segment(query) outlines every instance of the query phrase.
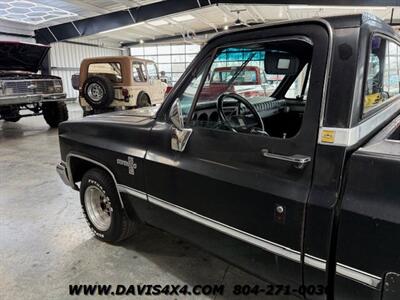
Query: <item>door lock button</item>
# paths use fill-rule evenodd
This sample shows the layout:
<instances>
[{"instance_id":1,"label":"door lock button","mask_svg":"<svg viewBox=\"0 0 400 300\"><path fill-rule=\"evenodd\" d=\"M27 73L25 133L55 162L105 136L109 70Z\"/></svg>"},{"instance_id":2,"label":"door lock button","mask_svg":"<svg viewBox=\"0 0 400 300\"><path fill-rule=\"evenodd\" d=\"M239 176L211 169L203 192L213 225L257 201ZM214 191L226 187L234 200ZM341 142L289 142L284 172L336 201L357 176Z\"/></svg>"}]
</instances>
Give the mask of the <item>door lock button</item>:
<instances>
[{"instance_id":1,"label":"door lock button","mask_svg":"<svg viewBox=\"0 0 400 300\"><path fill-rule=\"evenodd\" d=\"M283 224L285 223L286 215L286 210L284 206L277 204L275 206L274 217L274 221L278 223Z\"/></svg>"}]
</instances>

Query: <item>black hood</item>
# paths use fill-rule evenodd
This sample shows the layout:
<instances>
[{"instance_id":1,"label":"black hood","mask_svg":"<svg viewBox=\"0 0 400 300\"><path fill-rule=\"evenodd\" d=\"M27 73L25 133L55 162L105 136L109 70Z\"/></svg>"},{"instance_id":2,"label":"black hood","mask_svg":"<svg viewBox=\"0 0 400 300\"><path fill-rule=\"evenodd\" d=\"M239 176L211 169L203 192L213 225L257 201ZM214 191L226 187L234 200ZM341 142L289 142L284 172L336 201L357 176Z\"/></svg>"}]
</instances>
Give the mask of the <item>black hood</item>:
<instances>
[{"instance_id":1,"label":"black hood","mask_svg":"<svg viewBox=\"0 0 400 300\"><path fill-rule=\"evenodd\" d=\"M39 69L44 58L48 52L50 48L49 46L17 42L7 41L0 41L0 70L9 71L27 71L36 73Z\"/></svg>"}]
</instances>

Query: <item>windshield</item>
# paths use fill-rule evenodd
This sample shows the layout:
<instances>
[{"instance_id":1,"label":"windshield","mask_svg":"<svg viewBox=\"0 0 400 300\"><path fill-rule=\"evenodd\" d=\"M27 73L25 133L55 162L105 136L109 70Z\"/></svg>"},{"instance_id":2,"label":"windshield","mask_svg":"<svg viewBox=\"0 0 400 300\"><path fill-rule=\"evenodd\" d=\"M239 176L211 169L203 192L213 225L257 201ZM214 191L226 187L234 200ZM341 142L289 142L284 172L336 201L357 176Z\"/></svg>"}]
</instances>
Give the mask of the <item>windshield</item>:
<instances>
[{"instance_id":1,"label":"windshield","mask_svg":"<svg viewBox=\"0 0 400 300\"><path fill-rule=\"evenodd\" d=\"M236 48L228 48L221 51L216 57L211 67L209 76L208 76L203 89L199 97L199 101L216 101L219 95L225 92L234 92L247 98L258 97L268 97L274 92L280 83L285 78L285 74L267 74L265 70L265 61L266 51L262 49Z\"/></svg>"}]
</instances>

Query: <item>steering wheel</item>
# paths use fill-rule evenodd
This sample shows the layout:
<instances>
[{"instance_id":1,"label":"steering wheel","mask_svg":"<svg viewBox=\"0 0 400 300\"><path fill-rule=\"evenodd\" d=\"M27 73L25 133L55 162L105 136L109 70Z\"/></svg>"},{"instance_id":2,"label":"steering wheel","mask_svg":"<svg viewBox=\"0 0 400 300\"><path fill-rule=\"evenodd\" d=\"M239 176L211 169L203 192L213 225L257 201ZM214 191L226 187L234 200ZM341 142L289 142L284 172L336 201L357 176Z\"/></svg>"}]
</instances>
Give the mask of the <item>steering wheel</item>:
<instances>
[{"instance_id":1,"label":"steering wheel","mask_svg":"<svg viewBox=\"0 0 400 300\"><path fill-rule=\"evenodd\" d=\"M252 104L248 100L241 96L235 93L223 93L218 97L217 104L217 110L219 117L223 123L227 125L232 131L237 132L235 128L246 127L247 125L245 120L249 118L245 116L249 114L249 111L253 115L258 126L257 126L259 130L253 130L256 128L250 128L249 132L253 132L251 131L267 134L264 128L264 124L261 117ZM232 98L238 101L238 108L237 115L233 117L233 113L237 111L235 110L227 116L224 110L223 101L224 103L225 98ZM240 104L242 104L249 110L241 114L240 112ZM234 123L234 119L235 120L237 124Z\"/></svg>"}]
</instances>

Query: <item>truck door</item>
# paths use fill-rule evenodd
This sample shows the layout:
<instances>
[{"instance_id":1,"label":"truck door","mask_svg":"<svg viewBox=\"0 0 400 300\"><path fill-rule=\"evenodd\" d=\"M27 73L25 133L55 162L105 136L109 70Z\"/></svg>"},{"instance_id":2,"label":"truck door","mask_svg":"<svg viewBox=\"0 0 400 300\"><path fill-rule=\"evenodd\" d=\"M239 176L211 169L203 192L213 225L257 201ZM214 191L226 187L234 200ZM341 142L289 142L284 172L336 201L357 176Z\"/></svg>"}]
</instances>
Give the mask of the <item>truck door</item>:
<instances>
[{"instance_id":1,"label":"truck door","mask_svg":"<svg viewBox=\"0 0 400 300\"><path fill-rule=\"evenodd\" d=\"M263 250L265 256L270 258L266 264L259 264L250 253L240 253L247 261L241 266L264 277L272 279L283 276L289 281L301 284L303 224L306 204L312 179L315 147L318 135L320 111L328 49L328 33L322 25L314 23L300 26L288 26L260 31L255 30L251 35L236 33L229 36L229 42L236 46L223 46L211 49L211 45L204 50L214 54L210 60L199 60L196 69L187 71L196 74L194 78L176 89L171 101L179 99L183 114L187 119L185 125L192 133L183 152L171 149L171 136L175 127L161 118L153 128L146 160L146 187L149 194L149 202L196 222ZM222 65L233 67L238 73L233 72L224 77L226 81L221 83L227 85L240 85L245 79L239 70L247 65L256 65L268 73L282 73L281 81L274 91L273 98L255 97L246 99L261 117L267 134L255 126L249 112L242 118L237 117L237 112L245 109L233 98L227 97L222 111L233 118L227 123L221 120L216 107L218 95L202 100L202 92L208 89L207 82L214 69ZM295 99L305 83L300 80L305 64L311 64L308 93L304 99ZM199 236L190 236L189 239L196 241ZM169 107L164 113L169 114Z\"/></svg>"}]
</instances>

